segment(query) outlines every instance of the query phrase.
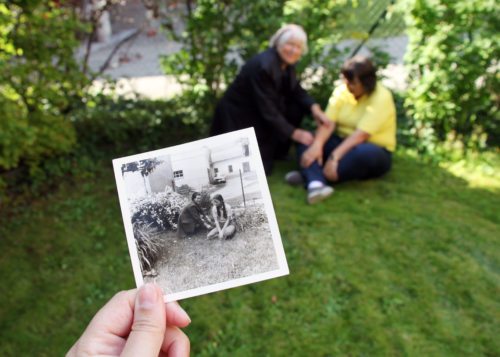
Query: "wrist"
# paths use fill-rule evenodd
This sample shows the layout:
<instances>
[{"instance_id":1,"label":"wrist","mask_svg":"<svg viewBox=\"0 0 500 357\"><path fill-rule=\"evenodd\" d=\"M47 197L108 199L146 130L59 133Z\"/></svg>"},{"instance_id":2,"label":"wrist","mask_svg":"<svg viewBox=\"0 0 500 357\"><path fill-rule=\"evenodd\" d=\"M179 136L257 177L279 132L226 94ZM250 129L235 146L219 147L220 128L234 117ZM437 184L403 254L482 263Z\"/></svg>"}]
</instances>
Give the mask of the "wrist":
<instances>
[{"instance_id":1,"label":"wrist","mask_svg":"<svg viewBox=\"0 0 500 357\"><path fill-rule=\"evenodd\" d=\"M330 160L335 163L338 163L339 159L340 160L337 154L334 153L336 152L332 152L329 157Z\"/></svg>"}]
</instances>

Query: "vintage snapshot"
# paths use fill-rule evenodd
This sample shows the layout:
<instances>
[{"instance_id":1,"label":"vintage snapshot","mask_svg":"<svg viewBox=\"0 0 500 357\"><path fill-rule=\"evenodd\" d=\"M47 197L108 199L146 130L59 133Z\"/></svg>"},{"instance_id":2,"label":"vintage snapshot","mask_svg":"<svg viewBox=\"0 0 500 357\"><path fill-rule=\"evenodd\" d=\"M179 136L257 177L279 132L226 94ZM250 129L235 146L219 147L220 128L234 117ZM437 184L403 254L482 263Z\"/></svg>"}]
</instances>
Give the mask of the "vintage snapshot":
<instances>
[{"instance_id":1,"label":"vintage snapshot","mask_svg":"<svg viewBox=\"0 0 500 357\"><path fill-rule=\"evenodd\" d=\"M164 291L166 301L172 301L264 280L288 274L288 268L274 211L254 131L250 128L229 133L181 145L113 160L114 171L130 254L136 282L138 286L150 281L158 283Z\"/></svg>"}]
</instances>

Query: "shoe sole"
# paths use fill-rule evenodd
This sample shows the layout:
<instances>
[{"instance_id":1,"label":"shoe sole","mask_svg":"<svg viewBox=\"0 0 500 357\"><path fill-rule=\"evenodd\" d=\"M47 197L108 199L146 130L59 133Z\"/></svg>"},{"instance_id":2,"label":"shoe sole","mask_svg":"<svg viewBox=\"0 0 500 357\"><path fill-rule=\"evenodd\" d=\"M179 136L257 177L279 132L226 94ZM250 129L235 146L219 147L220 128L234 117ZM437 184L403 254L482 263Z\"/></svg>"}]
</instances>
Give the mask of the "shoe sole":
<instances>
[{"instance_id":1,"label":"shoe sole","mask_svg":"<svg viewBox=\"0 0 500 357\"><path fill-rule=\"evenodd\" d=\"M315 204L320 202L324 200L332 195L334 191L335 190L331 189L326 192L320 192L319 194L315 195L312 197L308 197L307 200L308 204Z\"/></svg>"}]
</instances>

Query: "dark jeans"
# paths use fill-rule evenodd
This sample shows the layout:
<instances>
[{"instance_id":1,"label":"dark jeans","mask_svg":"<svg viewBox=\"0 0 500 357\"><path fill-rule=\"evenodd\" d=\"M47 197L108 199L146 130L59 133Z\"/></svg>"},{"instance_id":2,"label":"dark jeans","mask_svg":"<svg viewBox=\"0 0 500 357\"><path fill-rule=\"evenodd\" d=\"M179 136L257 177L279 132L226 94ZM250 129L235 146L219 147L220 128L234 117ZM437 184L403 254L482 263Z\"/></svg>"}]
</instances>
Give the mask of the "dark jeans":
<instances>
[{"instance_id":1,"label":"dark jeans","mask_svg":"<svg viewBox=\"0 0 500 357\"><path fill-rule=\"evenodd\" d=\"M371 143L366 142L356 146L350 151L339 161L337 170L338 178L338 182L343 182L353 180L362 180L379 177L388 172L391 168L392 156L391 152L381 147ZM326 184L327 181L323 174L323 167L319 165L316 160L310 167L300 170L307 184L314 180L320 181ZM323 162L325 163L331 153L344 139L336 135L332 135L325 144L323 150ZM297 153L299 160L308 147L300 143L297 147Z\"/></svg>"}]
</instances>

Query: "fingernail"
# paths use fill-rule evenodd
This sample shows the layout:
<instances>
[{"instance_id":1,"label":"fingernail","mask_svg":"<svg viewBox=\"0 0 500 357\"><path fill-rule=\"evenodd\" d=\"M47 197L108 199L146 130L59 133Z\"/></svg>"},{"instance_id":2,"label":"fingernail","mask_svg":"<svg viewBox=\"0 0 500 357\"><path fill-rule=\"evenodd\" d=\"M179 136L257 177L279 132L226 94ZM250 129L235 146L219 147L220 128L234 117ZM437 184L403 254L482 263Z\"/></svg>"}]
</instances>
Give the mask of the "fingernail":
<instances>
[{"instance_id":1,"label":"fingernail","mask_svg":"<svg viewBox=\"0 0 500 357\"><path fill-rule=\"evenodd\" d=\"M157 302L158 296L156 288L153 284L149 283L147 283L140 288L138 294L139 294L138 298L139 306L142 308L148 309L152 307Z\"/></svg>"}]
</instances>

